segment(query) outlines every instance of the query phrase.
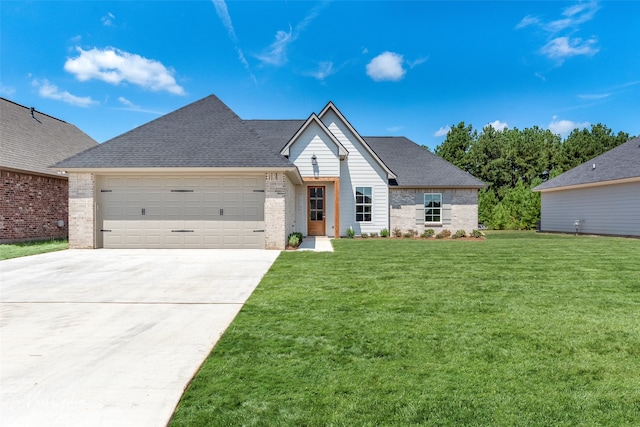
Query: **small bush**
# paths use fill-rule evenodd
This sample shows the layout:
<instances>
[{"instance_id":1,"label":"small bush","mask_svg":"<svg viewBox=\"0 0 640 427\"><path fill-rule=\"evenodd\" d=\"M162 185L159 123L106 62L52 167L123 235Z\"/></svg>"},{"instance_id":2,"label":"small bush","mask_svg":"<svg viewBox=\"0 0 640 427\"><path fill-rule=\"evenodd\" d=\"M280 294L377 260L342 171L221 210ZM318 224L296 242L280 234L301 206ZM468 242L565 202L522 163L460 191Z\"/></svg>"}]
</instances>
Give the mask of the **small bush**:
<instances>
[{"instance_id":1,"label":"small bush","mask_svg":"<svg viewBox=\"0 0 640 427\"><path fill-rule=\"evenodd\" d=\"M422 233L421 237L424 238L430 238L434 236L435 235L435 231L432 229L427 229Z\"/></svg>"},{"instance_id":2,"label":"small bush","mask_svg":"<svg viewBox=\"0 0 640 427\"><path fill-rule=\"evenodd\" d=\"M413 237L413 233L410 231L406 231L408 232L403 233L403 237L406 238L411 238Z\"/></svg>"},{"instance_id":3,"label":"small bush","mask_svg":"<svg viewBox=\"0 0 640 427\"><path fill-rule=\"evenodd\" d=\"M402 231L398 228L394 228L393 231L393 236L396 237L402 237Z\"/></svg>"},{"instance_id":4,"label":"small bush","mask_svg":"<svg viewBox=\"0 0 640 427\"><path fill-rule=\"evenodd\" d=\"M452 238L455 239L463 237L466 237L466 233L465 230L461 229L459 230L457 230L455 234L453 234Z\"/></svg>"},{"instance_id":5,"label":"small bush","mask_svg":"<svg viewBox=\"0 0 640 427\"><path fill-rule=\"evenodd\" d=\"M346 231L346 237L349 238L354 238L355 234L355 232L351 226L349 226L349 227Z\"/></svg>"},{"instance_id":6,"label":"small bush","mask_svg":"<svg viewBox=\"0 0 640 427\"><path fill-rule=\"evenodd\" d=\"M389 236L389 230L386 228L385 228L381 230L380 235L381 237L385 238Z\"/></svg>"},{"instance_id":7,"label":"small bush","mask_svg":"<svg viewBox=\"0 0 640 427\"><path fill-rule=\"evenodd\" d=\"M364 232L362 233L361 234L361 238L365 239L369 237L368 233Z\"/></svg>"},{"instance_id":8,"label":"small bush","mask_svg":"<svg viewBox=\"0 0 640 427\"><path fill-rule=\"evenodd\" d=\"M288 240L288 242L289 246L295 248L299 246L300 244L300 239L295 235L291 235Z\"/></svg>"},{"instance_id":9,"label":"small bush","mask_svg":"<svg viewBox=\"0 0 640 427\"><path fill-rule=\"evenodd\" d=\"M371 238L376 238L378 237L378 233L376 232L371 232L370 235Z\"/></svg>"},{"instance_id":10,"label":"small bush","mask_svg":"<svg viewBox=\"0 0 640 427\"><path fill-rule=\"evenodd\" d=\"M471 236L475 238L481 238L485 236L485 233L480 230L473 229L475 230L472 230Z\"/></svg>"},{"instance_id":11,"label":"small bush","mask_svg":"<svg viewBox=\"0 0 640 427\"><path fill-rule=\"evenodd\" d=\"M440 239L447 238L451 236L451 231L447 229L445 229L436 235L436 238Z\"/></svg>"},{"instance_id":12,"label":"small bush","mask_svg":"<svg viewBox=\"0 0 640 427\"><path fill-rule=\"evenodd\" d=\"M298 247L301 243L303 239L303 236L301 232L293 232L288 235L287 240L289 246L294 247ZM291 239L294 238L295 236L295 239Z\"/></svg>"}]
</instances>

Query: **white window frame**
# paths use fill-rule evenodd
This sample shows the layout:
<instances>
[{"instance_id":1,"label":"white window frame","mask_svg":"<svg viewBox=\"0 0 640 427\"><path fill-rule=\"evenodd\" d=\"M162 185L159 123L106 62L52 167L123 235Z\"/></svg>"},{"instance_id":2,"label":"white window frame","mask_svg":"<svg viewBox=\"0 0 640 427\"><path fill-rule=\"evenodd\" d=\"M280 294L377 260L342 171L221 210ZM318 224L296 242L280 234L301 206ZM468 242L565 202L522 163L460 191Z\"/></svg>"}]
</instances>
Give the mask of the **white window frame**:
<instances>
[{"instance_id":1,"label":"white window frame","mask_svg":"<svg viewBox=\"0 0 640 427\"><path fill-rule=\"evenodd\" d=\"M424 209L424 220L425 224L442 224L443 206L443 200L442 193L424 193L423 205ZM439 206L437 207L431 206L427 206L427 196L431 197L434 196L438 196L440 200L439 201ZM438 215L439 219L438 221L431 220L427 220L427 210L436 210L440 211ZM430 215L432 219L436 215L432 212Z\"/></svg>"},{"instance_id":2,"label":"white window frame","mask_svg":"<svg viewBox=\"0 0 640 427\"><path fill-rule=\"evenodd\" d=\"M373 221L373 188L370 186L356 186L355 189L355 201L356 199L355 208L355 216L356 222L364 222L368 223ZM363 198L362 202L358 202L358 192L359 188ZM369 207L369 220L365 219L367 212L364 211L367 206ZM364 197L369 196L369 201L368 203L364 201ZM363 211L358 213L358 207L363 207ZM358 220L358 215L362 215L362 219ZM369 190L369 194L364 194L367 189Z\"/></svg>"}]
</instances>

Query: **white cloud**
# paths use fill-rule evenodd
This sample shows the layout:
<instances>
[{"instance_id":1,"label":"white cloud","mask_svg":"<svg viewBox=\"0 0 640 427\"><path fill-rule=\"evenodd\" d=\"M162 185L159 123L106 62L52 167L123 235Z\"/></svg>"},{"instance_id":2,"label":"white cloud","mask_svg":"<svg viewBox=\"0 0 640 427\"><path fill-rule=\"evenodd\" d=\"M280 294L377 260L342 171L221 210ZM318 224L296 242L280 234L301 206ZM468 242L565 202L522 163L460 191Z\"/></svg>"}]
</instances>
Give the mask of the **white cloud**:
<instances>
[{"instance_id":1,"label":"white cloud","mask_svg":"<svg viewBox=\"0 0 640 427\"><path fill-rule=\"evenodd\" d=\"M284 66L288 61L287 55L289 45L296 41L304 29L317 17L328 2L322 2L321 4L311 9L307 15L295 27L289 26L289 30L280 30L276 32L275 39L261 54L255 56L264 64L275 66Z\"/></svg>"},{"instance_id":2,"label":"white cloud","mask_svg":"<svg viewBox=\"0 0 640 427\"><path fill-rule=\"evenodd\" d=\"M427 57L422 57L415 60L408 62L408 64L409 68L413 69L415 67L428 61L429 58Z\"/></svg>"},{"instance_id":3,"label":"white cloud","mask_svg":"<svg viewBox=\"0 0 640 427\"><path fill-rule=\"evenodd\" d=\"M32 81L32 85L38 88L39 95L44 98L62 101L69 104L82 107L87 107L98 104L98 102L91 99L91 97L80 97L73 95L67 91L60 90L57 86L50 83L46 79L42 81L36 79Z\"/></svg>"},{"instance_id":4,"label":"white cloud","mask_svg":"<svg viewBox=\"0 0 640 427\"><path fill-rule=\"evenodd\" d=\"M64 66L65 70L75 75L78 80L83 81L94 79L117 85L123 82L128 82L152 91L166 91L179 95L185 95L184 89L176 83L173 70L167 68L158 61L145 58L139 55L126 52L111 47L103 49L94 48L86 51L77 46L79 56L75 58L68 58Z\"/></svg>"},{"instance_id":5,"label":"white cloud","mask_svg":"<svg viewBox=\"0 0 640 427\"><path fill-rule=\"evenodd\" d=\"M7 86L2 84L0 84L0 95L8 96L12 96L16 93L16 89L15 88L11 86Z\"/></svg>"},{"instance_id":6,"label":"white cloud","mask_svg":"<svg viewBox=\"0 0 640 427\"><path fill-rule=\"evenodd\" d=\"M138 108L140 107L136 105L127 99L121 96L118 99L119 102L131 108Z\"/></svg>"},{"instance_id":7,"label":"white cloud","mask_svg":"<svg viewBox=\"0 0 640 427\"><path fill-rule=\"evenodd\" d=\"M593 36L586 40L571 35L579 30L580 25L593 19L599 8L598 1L590 1L586 2L579 2L566 8L561 12L562 18L549 21L543 20L535 16L527 15L516 25L515 29L520 29L531 26L537 27L548 33L548 41L539 51L539 53L557 61L561 64L567 58L582 55L591 56L597 53L600 49L596 46L597 42L597 37ZM561 35L563 31L566 35Z\"/></svg>"},{"instance_id":8,"label":"white cloud","mask_svg":"<svg viewBox=\"0 0 640 427\"><path fill-rule=\"evenodd\" d=\"M101 22L102 22L104 26L111 26L115 17L110 11L109 13L101 18Z\"/></svg>"},{"instance_id":9,"label":"white cloud","mask_svg":"<svg viewBox=\"0 0 640 427\"><path fill-rule=\"evenodd\" d=\"M505 122L501 122L500 120L496 120L494 121L489 123L485 126L490 126L494 128L494 129L498 131L502 131L507 128L508 128L508 124Z\"/></svg>"},{"instance_id":10,"label":"white cloud","mask_svg":"<svg viewBox=\"0 0 640 427\"><path fill-rule=\"evenodd\" d=\"M256 57L265 64L276 66L281 66L287 63L287 51L288 45L297 39L297 36L294 37L292 27L287 31L278 30L275 36L275 40L266 51Z\"/></svg>"},{"instance_id":11,"label":"white cloud","mask_svg":"<svg viewBox=\"0 0 640 427\"><path fill-rule=\"evenodd\" d=\"M404 126L392 126L385 129L389 132L398 132L403 129L404 129Z\"/></svg>"},{"instance_id":12,"label":"white cloud","mask_svg":"<svg viewBox=\"0 0 640 427\"><path fill-rule=\"evenodd\" d=\"M579 38L572 39L568 37L557 37L549 42L541 48L540 52L544 55L552 59L556 59L562 61L566 58L579 55L583 55L592 56L600 50L595 45L598 41L594 38L584 41Z\"/></svg>"},{"instance_id":13,"label":"white cloud","mask_svg":"<svg viewBox=\"0 0 640 427\"><path fill-rule=\"evenodd\" d=\"M402 79L406 73L406 71L403 67L404 60L402 55L392 52L386 51L374 58L370 63L366 65L366 74L375 81L398 81Z\"/></svg>"},{"instance_id":14,"label":"white cloud","mask_svg":"<svg viewBox=\"0 0 640 427\"><path fill-rule=\"evenodd\" d=\"M610 96L612 94L608 93L603 93L601 94L580 94L579 93L578 98L586 100L597 100L606 98Z\"/></svg>"},{"instance_id":15,"label":"white cloud","mask_svg":"<svg viewBox=\"0 0 640 427\"><path fill-rule=\"evenodd\" d=\"M568 120L558 120L557 116L553 116L552 120L549 124L547 128L555 134L560 134L561 136L565 136L573 130L577 128L580 129L590 126L590 122L575 122Z\"/></svg>"},{"instance_id":16,"label":"white cloud","mask_svg":"<svg viewBox=\"0 0 640 427\"><path fill-rule=\"evenodd\" d=\"M518 29L526 27L532 25L538 25L540 22L539 18L529 15L527 15L517 24L515 28Z\"/></svg>"},{"instance_id":17,"label":"white cloud","mask_svg":"<svg viewBox=\"0 0 640 427\"><path fill-rule=\"evenodd\" d=\"M249 64L244 55L239 45L239 40L237 36L226 4L224 0L212 0L217 14L228 33L229 37L233 44L239 60L251 77L253 81L257 83L257 81L250 68Z\"/></svg>"},{"instance_id":18,"label":"white cloud","mask_svg":"<svg viewBox=\"0 0 640 427\"><path fill-rule=\"evenodd\" d=\"M451 129L450 126L445 126L447 127L441 127L432 135L435 137L439 137L446 136Z\"/></svg>"},{"instance_id":19,"label":"white cloud","mask_svg":"<svg viewBox=\"0 0 640 427\"><path fill-rule=\"evenodd\" d=\"M318 69L308 74L319 80L323 80L329 76L335 73L334 66L333 62L329 61L321 61L318 65Z\"/></svg>"}]
</instances>

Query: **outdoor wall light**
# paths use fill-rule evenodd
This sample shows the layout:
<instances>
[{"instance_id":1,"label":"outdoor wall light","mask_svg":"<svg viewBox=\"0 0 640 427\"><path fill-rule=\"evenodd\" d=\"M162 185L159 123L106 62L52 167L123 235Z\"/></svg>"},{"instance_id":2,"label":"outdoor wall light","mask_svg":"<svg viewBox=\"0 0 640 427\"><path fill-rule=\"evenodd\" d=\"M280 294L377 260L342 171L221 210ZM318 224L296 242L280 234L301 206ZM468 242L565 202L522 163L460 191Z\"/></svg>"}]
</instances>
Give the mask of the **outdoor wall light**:
<instances>
[{"instance_id":1,"label":"outdoor wall light","mask_svg":"<svg viewBox=\"0 0 640 427\"><path fill-rule=\"evenodd\" d=\"M313 166L317 166L317 159L315 154L313 154L311 158L311 162Z\"/></svg>"},{"instance_id":2,"label":"outdoor wall light","mask_svg":"<svg viewBox=\"0 0 640 427\"><path fill-rule=\"evenodd\" d=\"M58 220L57 222L57 226L60 228L64 227L65 223L64 220Z\"/></svg>"}]
</instances>

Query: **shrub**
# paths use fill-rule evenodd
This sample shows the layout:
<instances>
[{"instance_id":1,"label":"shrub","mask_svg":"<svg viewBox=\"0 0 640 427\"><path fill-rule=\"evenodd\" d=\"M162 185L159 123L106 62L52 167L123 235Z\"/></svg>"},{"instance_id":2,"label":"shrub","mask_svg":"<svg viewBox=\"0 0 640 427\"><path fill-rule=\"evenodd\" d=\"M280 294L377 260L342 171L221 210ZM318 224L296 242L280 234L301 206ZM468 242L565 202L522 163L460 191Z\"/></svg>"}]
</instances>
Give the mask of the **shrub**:
<instances>
[{"instance_id":1,"label":"shrub","mask_svg":"<svg viewBox=\"0 0 640 427\"><path fill-rule=\"evenodd\" d=\"M389 230L386 228L385 228L381 230L380 235L381 237L385 238L389 236Z\"/></svg>"},{"instance_id":2,"label":"shrub","mask_svg":"<svg viewBox=\"0 0 640 427\"><path fill-rule=\"evenodd\" d=\"M369 237L368 233L364 232L362 233L361 234L361 238L365 239Z\"/></svg>"},{"instance_id":3,"label":"shrub","mask_svg":"<svg viewBox=\"0 0 640 427\"><path fill-rule=\"evenodd\" d=\"M378 237L378 233L376 232L371 232L370 235L371 238L376 238Z\"/></svg>"},{"instance_id":4,"label":"shrub","mask_svg":"<svg viewBox=\"0 0 640 427\"><path fill-rule=\"evenodd\" d=\"M393 236L396 237L402 237L402 231L398 228L394 228L393 231Z\"/></svg>"},{"instance_id":5,"label":"shrub","mask_svg":"<svg viewBox=\"0 0 640 427\"><path fill-rule=\"evenodd\" d=\"M465 230L461 229L459 230L457 230L455 234L451 237L455 239L467 236Z\"/></svg>"},{"instance_id":6,"label":"shrub","mask_svg":"<svg viewBox=\"0 0 640 427\"><path fill-rule=\"evenodd\" d=\"M435 231L432 229L427 229L422 233L421 237L424 238L430 238L434 236L435 235Z\"/></svg>"},{"instance_id":7,"label":"shrub","mask_svg":"<svg viewBox=\"0 0 640 427\"><path fill-rule=\"evenodd\" d=\"M403 233L403 237L406 238L411 238L413 237L413 233L410 231L406 231L408 232Z\"/></svg>"},{"instance_id":8,"label":"shrub","mask_svg":"<svg viewBox=\"0 0 640 427\"><path fill-rule=\"evenodd\" d=\"M291 234L288 240L288 242L289 246L295 248L299 246L300 244L300 239L296 236L298 235Z\"/></svg>"},{"instance_id":9,"label":"shrub","mask_svg":"<svg viewBox=\"0 0 640 427\"><path fill-rule=\"evenodd\" d=\"M355 234L355 232L351 226L350 225L346 231L346 237L349 238L354 238Z\"/></svg>"},{"instance_id":10,"label":"shrub","mask_svg":"<svg viewBox=\"0 0 640 427\"><path fill-rule=\"evenodd\" d=\"M293 232L288 235L287 240L288 241L290 246L292 246L290 242L292 237L294 236L297 237L298 241L298 245L302 242L303 238L303 236L301 232Z\"/></svg>"},{"instance_id":11,"label":"shrub","mask_svg":"<svg viewBox=\"0 0 640 427\"><path fill-rule=\"evenodd\" d=\"M436 238L440 239L447 238L451 236L451 231L447 229L445 229L436 235Z\"/></svg>"},{"instance_id":12,"label":"shrub","mask_svg":"<svg viewBox=\"0 0 640 427\"><path fill-rule=\"evenodd\" d=\"M480 230L475 229L473 230L472 231L471 236L475 238L481 238L485 236L485 233Z\"/></svg>"}]
</instances>

